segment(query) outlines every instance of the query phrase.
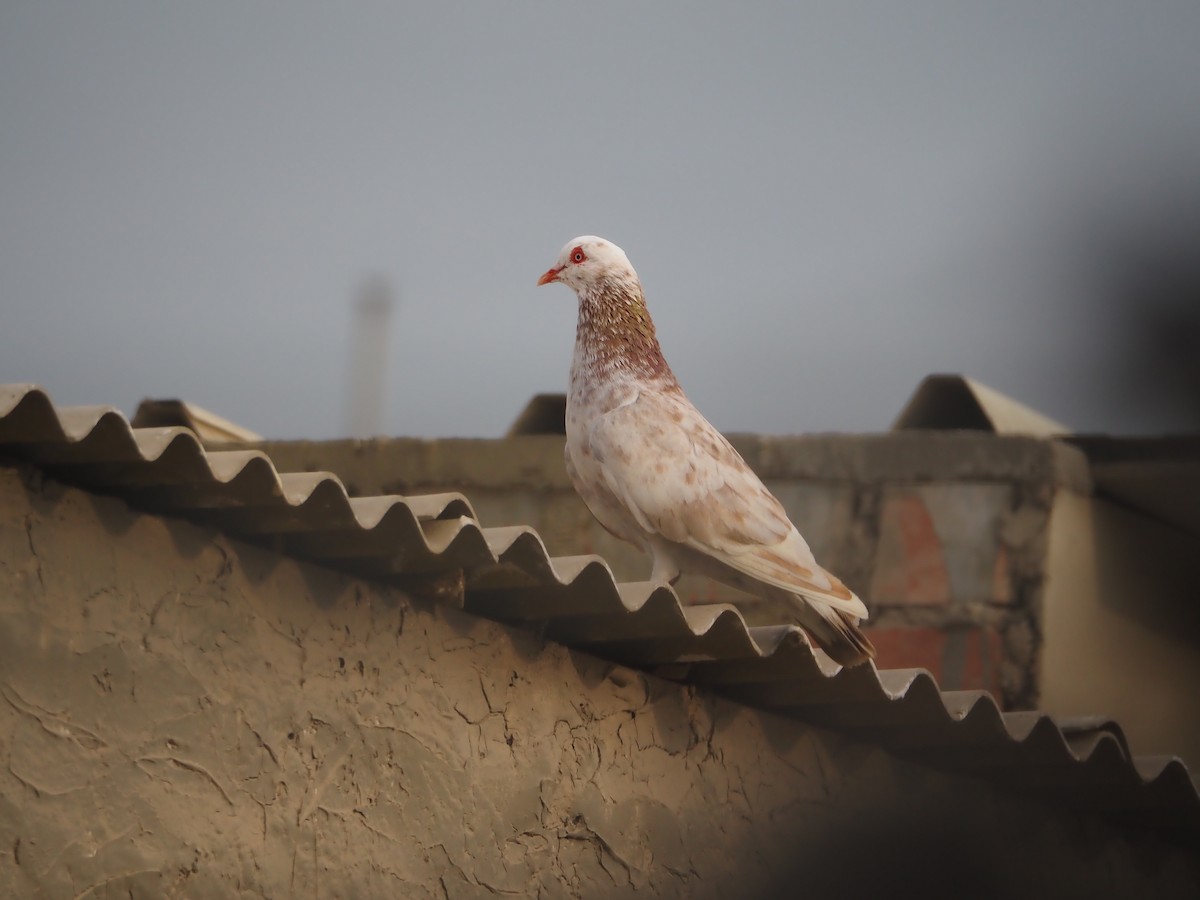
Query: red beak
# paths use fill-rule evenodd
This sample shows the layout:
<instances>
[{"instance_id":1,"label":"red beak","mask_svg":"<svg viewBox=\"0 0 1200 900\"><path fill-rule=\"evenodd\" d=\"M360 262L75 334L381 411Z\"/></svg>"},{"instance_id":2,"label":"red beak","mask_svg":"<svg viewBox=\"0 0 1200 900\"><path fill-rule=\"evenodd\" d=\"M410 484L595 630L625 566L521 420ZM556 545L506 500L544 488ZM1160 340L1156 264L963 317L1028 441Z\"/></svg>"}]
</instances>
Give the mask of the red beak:
<instances>
[{"instance_id":1,"label":"red beak","mask_svg":"<svg viewBox=\"0 0 1200 900\"><path fill-rule=\"evenodd\" d=\"M549 269L538 279L537 283L539 286L548 284L559 280L558 277L563 267Z\"/></svg>"}]
</instances>

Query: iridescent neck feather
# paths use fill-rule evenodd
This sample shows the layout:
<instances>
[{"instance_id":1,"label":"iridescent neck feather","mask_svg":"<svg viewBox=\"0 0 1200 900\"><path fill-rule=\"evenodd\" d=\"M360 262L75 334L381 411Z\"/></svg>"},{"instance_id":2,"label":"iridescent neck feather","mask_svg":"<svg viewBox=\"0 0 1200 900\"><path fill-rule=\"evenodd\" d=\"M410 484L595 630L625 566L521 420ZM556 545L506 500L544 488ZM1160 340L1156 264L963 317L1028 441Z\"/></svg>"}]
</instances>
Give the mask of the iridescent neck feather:
<instances>
[{"instance_id":1,"label":"iridescent neck feather","mask_svg":"<svg viewBox=\"0 0 1200 900\"><path fill-rule=\"evenodd\" d=\"M679 386L662 353L637 275L630 272L610 274L578 291L579 309L575 358L575 363L599 378L632 377L657 381L662 387Z\"/></svg>"}]
</instances>

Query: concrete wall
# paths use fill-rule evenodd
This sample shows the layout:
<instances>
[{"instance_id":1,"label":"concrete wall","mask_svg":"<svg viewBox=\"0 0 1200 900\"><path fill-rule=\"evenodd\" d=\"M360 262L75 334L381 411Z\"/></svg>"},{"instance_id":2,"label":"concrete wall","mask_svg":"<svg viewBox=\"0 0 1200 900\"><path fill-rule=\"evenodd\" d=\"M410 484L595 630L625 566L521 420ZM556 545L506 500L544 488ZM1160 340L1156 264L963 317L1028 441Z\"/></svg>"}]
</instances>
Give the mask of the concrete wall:
<instances>
[{"instance_id":1,"label":"concrete wall","mask_svg":"<svg viewBox=\"0 0 1200 900\"><path fill-rule=\"evenodd\" d=\"M916 433L859 436L835 435L792 437L732 436L735 446L781 500L823 564L837 573L864 598L872 615L868 627L882 666L928 668L946 689L987 688L1009 708L1036 707L1041 596L1050 508L1059 485L1088 489L1087 460L1072 448L1044 440L973 433ZM563 468L561 436L527 436L500 440L396 440L271 443L263 445L281 470L333 470L357 493L417 493L458 488L468 494L485 525L521 523L535 526L554 554L599 553L611 562L619 578L639 581L649 576L649 560L599 527L569 485ZM765 603L705 579L684 577L677 587L686 602L736 601L752 624L789 622L788 608Z\"/></svg>"},{"instance_id":2,"label":"concrete wall","mask_svg":"<svg viewBox=\"0 0 1200 900\"><path fill-rule=\"evenodd\" d=\"M1200 548L1192 537L1111 503L1063 490L1055 501L1051 525L1044 607L1044 649L1041 676L1041 703L1048 712L1073 716L1088 709L1111 716L1121 723L1136 754L1181 755L1193 773L1200 772L1200 609L1196 601L1200 583Z\"/></svg>"},{"instance_id":3,"label":"concrete wall","mask_svg":"<svg viewBox=\"0 0 1200 900\"><path fill-rule=\"evenodd\" d=\"M470 616L238 543L191 525L130 512L122 503L46 482L34 470L0 468L0 896L93 897L437 897L774 896L800 889L812 896L1028 896L1063 891L1115 896L1195 896L1197 874L1181 852L1140 839L1133 845L1107 826L1003 795L983 785L899 762L879 750L631 672Z\"/></svg>"}]
</instances>

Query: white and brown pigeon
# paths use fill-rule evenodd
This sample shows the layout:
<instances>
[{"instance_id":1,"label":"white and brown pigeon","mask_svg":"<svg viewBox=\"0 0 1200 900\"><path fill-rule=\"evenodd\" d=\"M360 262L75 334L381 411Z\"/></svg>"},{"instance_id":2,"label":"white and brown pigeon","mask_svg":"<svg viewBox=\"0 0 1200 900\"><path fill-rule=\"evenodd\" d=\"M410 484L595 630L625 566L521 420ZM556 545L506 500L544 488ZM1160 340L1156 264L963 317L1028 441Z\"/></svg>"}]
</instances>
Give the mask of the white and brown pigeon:
<instances>
[{"instance_id":1,"label":"white and brown pigeon","mask_svg":"<svg viewBox=\"0 0 1200 900\"><path fill-rule=\"evenodd\" d=\"M566 411L566 467L572 483L596 519L612 534L646 550L653 558L652 581L674 583L683 571L705 575L751 593L786 599L799 622L834 660L850 666L874 657L874 648L857 626L868 614L863 602L836 577L822 568L780 504L725 438L703 417L686 396L663 356L637 274L622 249L602 238L586 235L570 241L537 283L562 282L578 295L578 321Z\"/></svg>"}]
</instances>

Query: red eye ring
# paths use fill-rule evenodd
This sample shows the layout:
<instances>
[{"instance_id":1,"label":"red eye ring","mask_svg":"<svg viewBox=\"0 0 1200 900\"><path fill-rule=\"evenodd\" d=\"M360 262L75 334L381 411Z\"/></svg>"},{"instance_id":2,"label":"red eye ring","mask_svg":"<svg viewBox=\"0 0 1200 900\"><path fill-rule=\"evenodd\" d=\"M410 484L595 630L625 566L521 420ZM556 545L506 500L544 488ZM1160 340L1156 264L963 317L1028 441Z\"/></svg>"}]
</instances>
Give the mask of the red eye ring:
<instances>
[{"instance_id":1,"label":"red eye ring","mask_svg":"<svg viewBox=\"0 0 1200 900\"><path fill-rule=\"evenodd\" d=\"M576 247L572 252L570 256L572 263L576 264L580 264L586 260L587 258L581 247Z\"/></svg>"}]
</instances>

